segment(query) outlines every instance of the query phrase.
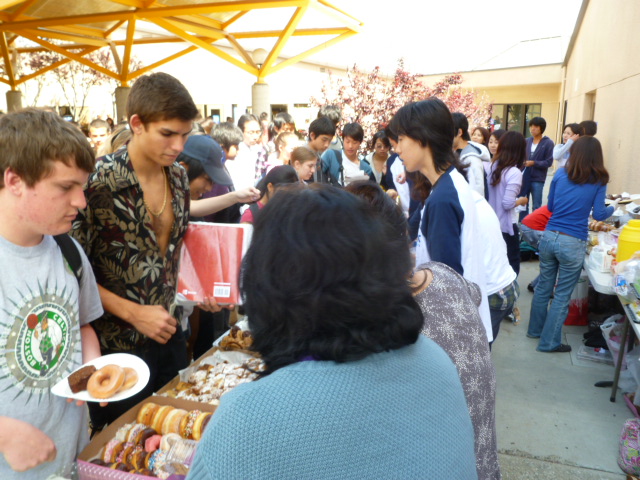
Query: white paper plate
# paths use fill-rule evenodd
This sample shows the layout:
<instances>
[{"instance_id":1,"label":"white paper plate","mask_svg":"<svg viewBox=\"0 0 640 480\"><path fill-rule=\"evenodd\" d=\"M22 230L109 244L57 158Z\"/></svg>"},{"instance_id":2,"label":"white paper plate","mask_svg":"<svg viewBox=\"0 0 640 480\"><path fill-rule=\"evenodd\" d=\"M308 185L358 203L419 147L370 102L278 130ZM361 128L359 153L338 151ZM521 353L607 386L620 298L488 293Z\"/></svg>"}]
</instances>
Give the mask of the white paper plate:
<instances>
[{"instance_id":1,"label":"white paper plate","mask_svg":"<svg viewBox=\"0 0 640 480\"><path fill-rule=\"evenodd\" d=\"M148 383L150 376L149 368L143 360L136 356L129 354L121 353L117 353L99 357L82 366L92 365L99 369L110 364L114 364L123 367L129 367L135 369L138 375L138 381L132 388L118 393L107 399L97 399L91 396L86 390L76 393L72 393L66 377L51 388L51 392L56 395L77 400L96 402L112 402L126 399L141 391Z\"/></svg>"},{"instance_id":2,"label":"white paper plate","mask_svg":"<svg viewBox=\"0 0 640 480\"><path fill-rule=\"evenodd\" d=\"M619 205L625 205L640 199L640 194L632 194L634 195L630 195L628 199L622 200L619 203ZM605 199L605 204L607 205L611 204L615 200Z\"/></svg>"}]
</instances>

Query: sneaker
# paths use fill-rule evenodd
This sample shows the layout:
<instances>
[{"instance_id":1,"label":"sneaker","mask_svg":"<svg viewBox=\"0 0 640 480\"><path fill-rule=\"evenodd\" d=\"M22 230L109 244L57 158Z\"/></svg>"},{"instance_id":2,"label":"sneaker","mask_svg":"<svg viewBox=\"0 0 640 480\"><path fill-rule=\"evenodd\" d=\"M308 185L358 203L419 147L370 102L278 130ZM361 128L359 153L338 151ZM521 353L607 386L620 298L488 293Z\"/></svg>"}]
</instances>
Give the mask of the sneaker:
<instances>
[{"instance_id":1,"label":"sneaker","mask_svg":"<svg viewBox=\"0 0 640 480\"><path fill-rule=\"evenodd\" d=\"M571 352L572 349L571 346L564 344L560 344L557 348L551 351L552 352L564 353Z\"/></svg>"},{"instance_id":2,"label":"sneaker","mask_svg":"<svg viewBox=\"0 0 640 480\"><path fill-rule=\"evenodd\" d=\"M532 292L533 294L534 290L534 285L533 287L532 283L529 283L527 287L528 291Z\"/></svg>"}]
</instances>

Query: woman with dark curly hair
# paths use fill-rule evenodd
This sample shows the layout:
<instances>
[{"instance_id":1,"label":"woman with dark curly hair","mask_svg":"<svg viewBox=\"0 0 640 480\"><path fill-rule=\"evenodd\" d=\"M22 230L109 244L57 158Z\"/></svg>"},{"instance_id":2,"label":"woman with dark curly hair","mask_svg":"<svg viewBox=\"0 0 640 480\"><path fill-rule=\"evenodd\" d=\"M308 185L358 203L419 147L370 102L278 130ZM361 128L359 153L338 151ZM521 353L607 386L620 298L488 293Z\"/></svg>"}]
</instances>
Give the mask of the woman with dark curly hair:
<instances>
[{"instance_id":1,"label":"woman with dark curly hair","mask_svg":"<svg viewBox=\"0 0 640 480\"><path fill-rule=\"evenodd\" d=\"M476 479L472 426L456 368L443 350L420 333L424 319L406 280L412 265L406 236L381 219L371 206L347 192L327 185L314 185L309 188L285 188L268 203L256 219L251 247L245 256L241 283L255 347L267 365L259 380L238 386L224 396L199 445L189 478L337 479L388 478L418 479L427 478Z\"/></svg>"}]
</instances>

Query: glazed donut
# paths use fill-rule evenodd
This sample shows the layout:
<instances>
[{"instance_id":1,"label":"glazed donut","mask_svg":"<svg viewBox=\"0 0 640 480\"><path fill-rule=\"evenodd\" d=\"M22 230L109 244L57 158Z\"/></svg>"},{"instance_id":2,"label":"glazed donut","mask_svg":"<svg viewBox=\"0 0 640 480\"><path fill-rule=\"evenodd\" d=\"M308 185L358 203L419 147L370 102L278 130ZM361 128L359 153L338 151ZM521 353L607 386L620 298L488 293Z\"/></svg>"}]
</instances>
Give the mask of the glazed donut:
<instances>
[{"instance_id":1,"label":"glazed donut","mask_svg":"<svg viewBox=\"0 0 640 480\"><path fill-rule=\"evenodd\" d=\"M148 402L143 405L138 413L137 418L137 423L141 423L151 427L152 424L153 416L154 416L159 407L156 403Z\"/></svg>"},{"instance_id":2,"label":"glazed donut","mask_svg":"<svg viewBox=\"0 0 640 480\"><path fill-rule=\"evenodd\" d=\"M153 417L151 427L157 432L162 433L162 426L164 421L166 417L174 408L174 407L167 405L163 405L158 408Z\"/></svg>"},{"instance_id":3,"label":"glazed donut","mask_svg":"<svg viewBox=\"0 0 640 480\"><path fill-rule=\"evenodd\" d=\"M87 389L91 396L98 399L105 399L114 395L122 385L125 377L123 369L116 365L107 365L93 373L88 382Z\"/></svg>"},{"instance_id":4,"label":"glazed donut","mask_svg":"<svg viewBox=\"0 0 640 480\"><path fill-rule=\"evenodd\" d=\"M162 429L160 433L164 435L170 433L179 434L180 424L181 420L186 416L188 412L182 409L174 409L166 416L164 421L162 425Z\"/></svg>"},{"instance_id":5,"label":"glazed donut","mask_svg":"<svg viewBox=\"0 0 640 480\"><path fill-rule=\"evenodd\" d=\"M128 367L123 367L125 377L123 385L119 388L118 392L127 390L133 387L138 381L138 375L136 371L132 368Z\"/></svg>"},{"instance_id":6,"label":"glazed donut","mask_svg":"<svg viewBox=\"0 0 640 480\"><path fill-rule=\"evenodd\" d=\"M203 412L198 415L195 421L193 428L192 437L195 440L200 440L204 431L212 416L211 412Z\"/></svg>"}]
</instances>

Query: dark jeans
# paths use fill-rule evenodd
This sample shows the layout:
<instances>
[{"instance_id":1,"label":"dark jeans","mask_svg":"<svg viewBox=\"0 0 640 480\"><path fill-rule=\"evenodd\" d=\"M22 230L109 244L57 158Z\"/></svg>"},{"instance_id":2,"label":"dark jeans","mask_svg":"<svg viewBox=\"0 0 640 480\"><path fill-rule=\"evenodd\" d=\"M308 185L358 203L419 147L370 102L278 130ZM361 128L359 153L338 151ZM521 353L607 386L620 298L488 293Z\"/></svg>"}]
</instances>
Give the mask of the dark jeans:
<instances>
[{"instance_id":1,"label":"dark jeans","mask_svg":"<svg viewBox=\"0 0 640 480\"><path fill-rule=\"evenodd\" d=\"M510 235L504 232L501 233L506 244L508 260L510 265L518 276L520 267L520 249L519 230L517 224L513 224L513 228L514 234Z\"/></svg>"},{"instance_id":2,"label":"dark jeans","mask_svg":"<svg viewBox=\"0 0 640 480\"><path fill-rule=\"evenodd\" d=\"M128 399L111 403L104 407L100 407L99 403L93 402L88 403L92 427L98 430L111 423L124 413L143 400L156 392L175 377L180 370L188 367L186 341L180 328L166 344L163 345L149 339L146 344L134 350L128 351L102 351L103 355L114 353L128 353L140 357L148 365L150 372L150 380L143 390Z\"/></svg>"}]
</instances>

